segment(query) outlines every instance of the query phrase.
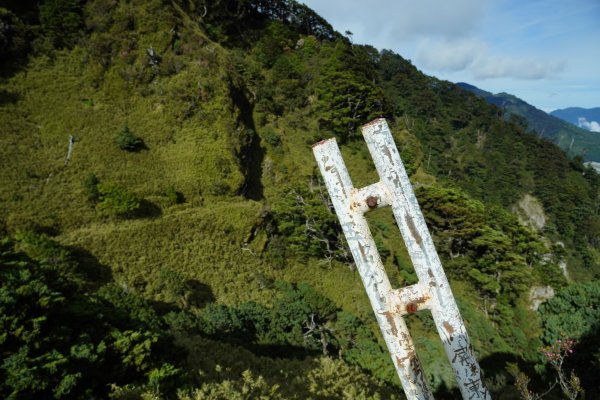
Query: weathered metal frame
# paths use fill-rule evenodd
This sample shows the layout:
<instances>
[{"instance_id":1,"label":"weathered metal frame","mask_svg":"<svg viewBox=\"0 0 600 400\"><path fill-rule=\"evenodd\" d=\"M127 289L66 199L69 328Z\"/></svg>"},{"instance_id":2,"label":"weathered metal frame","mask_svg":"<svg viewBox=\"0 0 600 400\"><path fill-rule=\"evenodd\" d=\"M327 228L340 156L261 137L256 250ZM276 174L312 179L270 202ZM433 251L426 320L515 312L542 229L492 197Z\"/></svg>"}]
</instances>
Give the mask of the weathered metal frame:
<instances>
[{"instance_id":1,"label":"weathered metal frame","mask_svg":"<svg viewBox=\"0 0 600 400\"><path fill-rule=\"evenodd\" d=\"M363 188L354 188L335 139L323 140L312 147L341 225L405 392L409 399L434 399L427 384L409 332L402 315L426 309L431 311L437 330L455 374L458 385L464 399L491 399L490 395L485 386L483 378L462 319L429 232L389 128L385 119L378 119L362 127L362 132L381 180ZM392 289L364 215L368 210L386 206L391 207L419 280L417 284L398 289Z\"/></svg>"}]
</instances>

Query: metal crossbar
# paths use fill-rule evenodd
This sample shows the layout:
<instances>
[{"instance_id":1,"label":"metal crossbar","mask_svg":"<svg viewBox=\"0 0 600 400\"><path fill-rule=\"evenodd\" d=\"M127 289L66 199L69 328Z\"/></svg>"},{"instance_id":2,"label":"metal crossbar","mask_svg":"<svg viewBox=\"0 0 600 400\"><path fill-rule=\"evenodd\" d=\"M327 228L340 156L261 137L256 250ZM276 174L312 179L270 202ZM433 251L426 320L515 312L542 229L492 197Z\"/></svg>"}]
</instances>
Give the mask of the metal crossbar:
<instances>
[{"instance_id":1,"label":"metal crossbar","mask_svg":"<svg viewBox=\"0 0 600 400\"><path fill-rule=\"evenodd\" d=\"M454 371L458 385L464 399L491 399L483 378L462 319L429 232L392 136L385 119L378 119L362 127L362 131L381 181L362 188L354 188L335 139L324 140L313 146L313 151L346 238L406 395L410 399L434 399L427 384L409 332L402 316L424 309L430 310L449 361ZM419 280L417 284L398 289L392 289L364 215L368 210L385 206L391 207Z\"/></svg>"}]
</instances>

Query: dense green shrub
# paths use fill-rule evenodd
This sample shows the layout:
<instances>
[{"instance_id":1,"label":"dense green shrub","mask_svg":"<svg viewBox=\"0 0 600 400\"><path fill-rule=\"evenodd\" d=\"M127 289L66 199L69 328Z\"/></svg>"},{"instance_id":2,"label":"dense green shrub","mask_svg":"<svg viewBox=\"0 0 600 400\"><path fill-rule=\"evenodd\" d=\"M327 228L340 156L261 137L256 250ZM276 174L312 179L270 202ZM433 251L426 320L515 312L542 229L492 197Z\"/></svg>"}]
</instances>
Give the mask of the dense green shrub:
<instances>
[{"instance_id":1,"label":"dense green shrub","mask_svg":"<svg viewBox=\"0 0 600 400\"><path fill-rule=\"evenodd\" d=\"M91 173L84 179L83 184L88 200L95 203L100 199L100 193L98 188L99 180L95 174Z\"/></svg>"},{"instance_id":2,"label":"dense green shrub","mask_svg":"<svg viewBox=\"0 0 600 400\"><path fill-rule=\"evenodd\" d=\"M350 262L350 255L343 237L339 223L335 215L328 207L327 200L323 195L324 193L313 188L292 187L287 189L285 193L273 207L274 220L277 226L277 230L274 234L272 244L281 246L280 240L284 241L287 249L297 255L324 258L330 261L335 259L345 262ZM276 233L281 234L283 238L277 238ZM281 249L274 248L277 253Z\"/></svg>"},{"instance_id":3,"label":"dense green shrub","mask_svg":"<svg viewBox=\"0 0 600 400\"><path fill-rule=\"evenodd\" d=\"M574 284L561 290L557 295L540 306L538 311L544 331L543 330L542 338L547 345L566 335L573 339L579 339L596 331L600 331L600 308L597 307L600 302L600 281L592 281L584 283Z\"/></svg>"},{"instance_id":4,"label":"dense green shrub","mask_svg":"<svg viewBox=\"0 0 600 400\"><path fill-rule=\"evenodd\" d=\"M174 187L168 187L165 191L165 195L169 201L170 204L180 204L185 202L185 198L183 194L182 193L177 191Z\"/></svg>"},{"instance_id":5,"label":"dense green shrub","mask_svg":"<svg viewBox=\"0 0 600 400\"><path fill-rule=\"evenodd\" d=\"M272 147L277 147L281 145L281 138L279 134L273 129L269 127L267 127L264 132L264 140Z\"/></svg>"},{"instance_id":6,"label":"dense green shrub","mask_svg":"<svg viewBox=\"0 0 600 400\"><path fill-rule=\"evenodd\" d=\"M133 194L126 189L118 185L111 183L101 183L97 185L99 196L99 201L96 207L103 215L111 217L132 217L136 211L140 209L140 200Z\"/></svg>"},{"instance_id":7,"label":"dense green shrub","mask_svg":"<svg viewBox=\"0 0 600 400\"><path fill-rule=\"evenodd\" d=\"M133 384L143 388L168 390L181 374L169 359L179 351L160 326L160 322L147 303L115 286L97 292L89 291L90 286L76 271L73 257L68 252L46 237L34 234L21 234L17 242L2 238L0 247L0 397L7 399L32 398L76 398L107 397L110 384L124 385ZM16 251L17 246L23 248L27 254Z\"/></svg>"},{"instance_id":8,"label":"dense green shrub","mask_svg":"<svg viewBox=\"0 0 600 400\"><path fill-rule=\"evenodd\" d=\"M566 370L574 370L580 379L587 398L598 398L600 394L600 384L597 378L597 368L600 364L600 307L600 281L590 281L582 283L573 284L559 291L556 296L542 304L539 308L538 312L543 330L541 338L545 344L551 345L561 340L573 339L576 344L565 363Z\"/></svg>"},{"instance_id":9,"label":"dense green shrub","mask_svg":"<svg viewBox=\"0 0 600 400\"><path fill-rule=\"evenodd\" d=\"M116 135L115 140L118 147L122 150L133 152L142 149L144 145L143 139L133 134L126 124L121 131Z\"/></svg>"},{"instance_id":10,"label":"dense green shrub","mask_svg":"<svg viewBox=\"0 0 600 400\"><path fill-rule=\"evenodd\" d=\"M231 190L230 186L224 181L222 180L216 180L218 181L213 182L210 188L210 193L216 196L223 196L229 193Z\"/></svg>"},{"instance_id":11,"label":"dense green shrub","mask_svg":"<svg viewBox=\"0 0 600 400\"><path fill-rule=\"evenodd\" d=\"M51 41L53 45L60 48L65 47L71 47L76 44L82 32L84 26L83 11L83 1L79 0L44 0L40 6L40 21L47 38Z\"/></svg>"},{"instance_id":12,"label":"dense green shrub","mask_svg":"<svg viewBox=\"0 0 600 400\"><path fill-rule=\"evenodd\" d=\"M2 64L10 61L15 58L19 58L24 56L29 46L28 40L29 30L27 26L15 14L8 10L0 7L0 57L2 60Z\"/></svg>"}]
</instances>

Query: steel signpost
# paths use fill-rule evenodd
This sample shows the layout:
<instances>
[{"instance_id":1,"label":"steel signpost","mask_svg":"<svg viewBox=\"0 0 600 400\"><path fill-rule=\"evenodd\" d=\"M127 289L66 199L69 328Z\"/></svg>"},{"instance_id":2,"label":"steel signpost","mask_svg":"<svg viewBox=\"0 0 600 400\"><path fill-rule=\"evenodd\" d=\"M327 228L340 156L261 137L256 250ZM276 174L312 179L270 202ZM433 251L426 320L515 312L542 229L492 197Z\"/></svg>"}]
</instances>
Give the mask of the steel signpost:
<instances>
[{"instance_id":1,"label":"steel signpost","mask_svg":"<svg viewBox=\"0 0 600 400\"><path fill-rule=\"evenodd\" d=\"M403 315L426 309L431 312L447 356L454 371L458 385L464 399L491 399L446 276L390 131L385 119L378 119L362 127L362 132L374 162L380 181L360 189L354 188L335 139L324 140L314 145L313 150L333 204L388 348L408 399L434 399L427 384ZM391 286L364 215L367 211L390 205L416 272L419 283L395 290Z\"/></svg>"}]
</instances>

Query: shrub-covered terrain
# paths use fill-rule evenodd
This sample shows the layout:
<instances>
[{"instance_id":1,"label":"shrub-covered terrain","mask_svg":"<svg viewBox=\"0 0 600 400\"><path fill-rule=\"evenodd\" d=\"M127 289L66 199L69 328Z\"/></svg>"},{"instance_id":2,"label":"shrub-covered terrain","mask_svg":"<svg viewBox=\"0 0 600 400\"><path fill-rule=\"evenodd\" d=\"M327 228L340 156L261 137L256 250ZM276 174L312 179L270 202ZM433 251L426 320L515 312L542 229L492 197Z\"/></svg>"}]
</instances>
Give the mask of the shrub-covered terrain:
<instances>
[{"instance_id":1,"label":"shrub-covered terrain","mask_svg":"<svg viewBox=\"0 0 600 400\"><path fill-rule=\"evenodd\" d=\"M409 61L390 51L353 44L310 9L291 0L140 1L79 0L9 1L0 10L0 291L0 396L4 398L169 398L194 399L291 398L404 398L309 147L323 138L336 137L356 188L378 180L359 128L375 117L387 117L494 397L517 399L526 375L530 391L544 392L555 379L553 365L540 349L568 336L577 343L563 365L567 376L573 369L589 399L600 393L591 372L598 363L598 327L594 320L599 274L599 175L527 129L522 120L505 118L501 110L448 82L421 74ZM428 312L407 318L426 374L437 398L456 398L455 381ZM405 286L417 281L389 208L369 213L369 224L393 286ZM535 311L530 308L530 289L550 285L557 295ZM531 224L523 198L534 198L544 216L544 224ZM558 385L549 396L561 397Z\"/></svg>"}]
</instances>

